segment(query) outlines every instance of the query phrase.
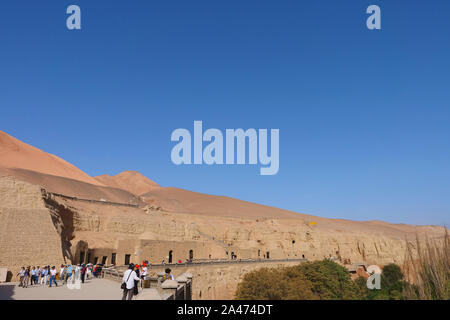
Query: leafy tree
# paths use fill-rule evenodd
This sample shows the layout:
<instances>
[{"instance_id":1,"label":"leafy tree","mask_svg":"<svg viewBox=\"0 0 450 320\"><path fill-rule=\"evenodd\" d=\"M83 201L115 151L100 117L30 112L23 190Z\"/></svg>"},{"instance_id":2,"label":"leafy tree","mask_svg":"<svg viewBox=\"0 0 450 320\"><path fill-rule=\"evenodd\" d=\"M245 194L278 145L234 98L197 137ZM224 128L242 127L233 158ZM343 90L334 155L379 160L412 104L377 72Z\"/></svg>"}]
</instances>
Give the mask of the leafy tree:
<instances>
[{"instance_id":1,"label":"leafy tree","mask_svg":"<svg viewBox=\"0 0 450 320\"><path fill-rule=\"evenodd\" d=\"M271 269L264 268L249 273L245 275L243 281L239 284L236 294L236 299L253 300L263 300L267 299L282 300L304 300L327 299L364 299L367 293L359 286L351 280L350 276L345 268L330 260L322 260L324 261L309 262L292 267Z\"/></svg>"},{"instance_id":2,"label":"leafy tree","mask_svg":"<svg viewBox=\"0 0 450 320\"><path fill-rule=\"evenodd\" d=\"M358 299L358 288L352 280L346 268L330 260L324 260L322 261L318 261L302 264L298 266L307 279L311 281L313 285L312 292L321 299L340 299L338 300Z\"/></svg>"},{"instance_id":3,"label":"leafy tree","mask_svg":"<svg viewBox=\"0 0 450 320\"><path fill-rule=\"evenodd\" d=\"M283 296L282 287L281 288L282 273L275 269L262 268L258 270L250 272L245 275L243 281L238 286L236 297L242 300L281 300Z\"/></svg>"},{"instance_id":4,"label":"leafy tree","mask_svg":"<svg viewBox=\"0 0 450 320\"><path fill-rule=\"evenodd\" d=\"M402 294L405 283L403 280L403 274L400 267L397 265L392 263L385 266L382 271L381 278L381 290L371 290L368 295L368 299L379 300L403 300L403 294Z\"/></svg>"}]
</instances>

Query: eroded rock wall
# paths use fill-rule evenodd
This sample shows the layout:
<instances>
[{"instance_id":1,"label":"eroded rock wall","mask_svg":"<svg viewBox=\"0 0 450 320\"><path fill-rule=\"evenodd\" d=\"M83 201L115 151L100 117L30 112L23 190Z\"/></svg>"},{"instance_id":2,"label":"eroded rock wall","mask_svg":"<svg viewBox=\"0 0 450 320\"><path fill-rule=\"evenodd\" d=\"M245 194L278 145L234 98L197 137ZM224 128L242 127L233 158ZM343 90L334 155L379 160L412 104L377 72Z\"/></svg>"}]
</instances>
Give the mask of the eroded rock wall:
<instances>
[{"instance_id":1,"label":"eroded rock wall","mask_svg":"<svg viewBox=\"0 0 450 320\"><path fill-rule=\"evenodd\" d=\"M10 280L17 280L16 276L21 267L31 266L56 265L61 264L64 260L62 252L62 248L61 237L56 228L52 220L52 216L49 210L46 206L42 198L41 188L37 186L9 178L0 178L0 265L7 267L10 272Z\"/></svg>"}]
</instances>

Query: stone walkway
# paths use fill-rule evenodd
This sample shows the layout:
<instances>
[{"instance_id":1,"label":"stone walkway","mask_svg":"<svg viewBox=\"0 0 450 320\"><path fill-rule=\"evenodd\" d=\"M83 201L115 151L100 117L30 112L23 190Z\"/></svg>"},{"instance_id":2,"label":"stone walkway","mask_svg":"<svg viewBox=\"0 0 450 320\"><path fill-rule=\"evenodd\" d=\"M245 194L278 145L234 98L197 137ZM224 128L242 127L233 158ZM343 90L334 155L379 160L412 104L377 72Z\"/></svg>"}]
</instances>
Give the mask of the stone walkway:
<instances>
[{"instance_id":1,"label":"stone walkway","mask_svg":"<svg viewBox=\"0 0 450 320\"><path fill-rule=\"evenodd\" d=\"M0 300L120 300L122 297L122 291L120 288L120 283L118 282L106 279L92 279L82 284L81 289L70 289L66 286L60 286L59 281L58 282L58 287L49 288L48 286L40 285L29 286L28 288L24 288L18 287L18 283L6 283L0 284Z\"/></svg>"}]
</instances>

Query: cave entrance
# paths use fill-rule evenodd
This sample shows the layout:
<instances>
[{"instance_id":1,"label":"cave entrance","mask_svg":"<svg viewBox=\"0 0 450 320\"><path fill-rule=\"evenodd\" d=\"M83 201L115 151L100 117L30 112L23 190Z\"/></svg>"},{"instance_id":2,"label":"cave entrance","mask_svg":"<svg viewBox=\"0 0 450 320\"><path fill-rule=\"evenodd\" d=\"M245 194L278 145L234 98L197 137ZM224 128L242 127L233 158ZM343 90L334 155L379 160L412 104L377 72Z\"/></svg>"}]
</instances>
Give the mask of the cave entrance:
<instances>
[{"instance_id":1,"label":"cave entrance","mask_svg":"<svg viewBox=\"0 0 450 320\"><path fill-rule=\"evenodd\" d=\"M111 264L114 265L116 264L116 253L112 253L111 260Z\"/></svg>"},{"instance_id":2,"label":"cave entrance","mask_svg":"<svg viewBox=\"0 0 450 320\"><path fill-rule=\"evenodd\" d=\"M80 253L80 257L79 262L81 264L85 263L85 251L81 251Z\"/></svg>"},{"instance_id":3,"label":"cave entrance","mask_svg":"<svg viewBox=\"0 0 450 320\"><path fill-rule=\"evenodd\" d=\"M105 265L106 265L107 260L107 256L103 256L102 259L102 264Z\"/></svg>"},{"instance_id":4,"label":"cave entrance","mask_svg":"<svg viewBox=\"0 0 450 320\"><path fill-rule=\"evenodd\" d=\"M123 264L128 265L130 264L131 255L130 254L126 254L125 257L125 263Z\"/></svg>"},{"instance_id":5,"label":"cave entrance","mask_svg":"<svg viewBox=\"0 0 450 320\"><path fill-rule=\"evenodd\" d=\"M189 260L193 260L194 256L193 250L190 250L189 253Z\"/></svg>"},{"instance_id":6,"label":"cave entrance","mask_svg":"<svg viewBox=\"0 0 450 320\"><path fill-rule=\"evenodd\" d=\"M261 251L262 250L258 249L258 259L260 257Z\"/></svg>"},{"instance_id":7,"label":"cave entrance","mask_svg":"<svg viewBox=\"0 0 450 320\"><path fill-rule=\"evenodd\" d=\"M270 259L270 253L268 250L266 253L266 258L269 259Z\"/></svg>"},{"instance_id":8,"label":"cave entrance","mask_svg":"<svg viewBox=\"0 0 450 320\"><path fill-rule=\"evenodd\" d=\"M171 249L169 252L168 259L168 263L171 264L173 259L173 252Z\"/></svg>"}]
</instances>

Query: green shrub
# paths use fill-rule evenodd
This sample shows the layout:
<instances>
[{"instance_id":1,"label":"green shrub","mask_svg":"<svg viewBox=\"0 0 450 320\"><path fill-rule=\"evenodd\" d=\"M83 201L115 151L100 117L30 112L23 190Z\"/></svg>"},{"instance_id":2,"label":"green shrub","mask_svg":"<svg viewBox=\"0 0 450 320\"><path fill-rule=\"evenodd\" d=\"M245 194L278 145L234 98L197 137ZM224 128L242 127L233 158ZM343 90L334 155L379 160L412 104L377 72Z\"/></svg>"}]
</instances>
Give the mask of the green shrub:
<instances>
[{"instance_id":1,"label":"green shrub","mask_svg":"<svg viewBox=\"0 0 450 320\"><path fill-rule=\"evenodd\" d=\"M264 300L268 299L279 300L306 300L329 299L365 299L365 292L356 283L352 281L346 269L334 262L327 260L322 261L308 262L293 267L269 269L265 268L251 272L245 275L243 280L238 286L236 294L236 299L251 300Z\"/></svg>"}]
</instances>

